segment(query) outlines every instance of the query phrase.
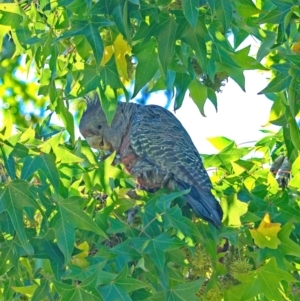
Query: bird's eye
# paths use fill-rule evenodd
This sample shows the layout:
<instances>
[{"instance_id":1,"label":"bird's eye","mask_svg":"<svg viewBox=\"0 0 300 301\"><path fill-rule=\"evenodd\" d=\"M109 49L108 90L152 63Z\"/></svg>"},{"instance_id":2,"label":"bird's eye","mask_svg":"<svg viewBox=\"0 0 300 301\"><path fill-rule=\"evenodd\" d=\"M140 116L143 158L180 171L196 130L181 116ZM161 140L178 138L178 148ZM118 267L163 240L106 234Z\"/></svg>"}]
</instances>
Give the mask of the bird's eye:
<instances>
[{"instance_id":1,"label":"bird's eye","mask_svg":"<svg viewBox=\"0 0 300 301\"><path fill-rule=\"evenodd\" d=\"M102 127L103 126L99 125L96 127L100 130Z\"/></svg>"}]
</instances>

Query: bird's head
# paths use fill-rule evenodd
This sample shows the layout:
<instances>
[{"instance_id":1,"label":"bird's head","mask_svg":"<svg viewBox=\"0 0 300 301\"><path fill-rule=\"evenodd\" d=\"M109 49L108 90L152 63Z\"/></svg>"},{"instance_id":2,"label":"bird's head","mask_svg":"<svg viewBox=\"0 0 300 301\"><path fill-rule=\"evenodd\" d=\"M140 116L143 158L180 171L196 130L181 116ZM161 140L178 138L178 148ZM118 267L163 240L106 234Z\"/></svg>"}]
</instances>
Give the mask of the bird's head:
<instances>
[{"instance_id":1,"label":"bird's head","mask_svg":"<svg viewBox=\"0 0 300 301\"><path fill-rule=\"evenodd\" d=\"M85 99L87 107L81 118L80 122L79 127L80 132L87 141L92 148L109 151L114 151L118 152L122 141L122 139L128 126L128 118L126 118L126 114L123 114L123 104L119 104L114 116L112 123L109 126L106 117L101 105L100 100L97 93L93 93L86 96Z\"/></svg>"}]
</instances>

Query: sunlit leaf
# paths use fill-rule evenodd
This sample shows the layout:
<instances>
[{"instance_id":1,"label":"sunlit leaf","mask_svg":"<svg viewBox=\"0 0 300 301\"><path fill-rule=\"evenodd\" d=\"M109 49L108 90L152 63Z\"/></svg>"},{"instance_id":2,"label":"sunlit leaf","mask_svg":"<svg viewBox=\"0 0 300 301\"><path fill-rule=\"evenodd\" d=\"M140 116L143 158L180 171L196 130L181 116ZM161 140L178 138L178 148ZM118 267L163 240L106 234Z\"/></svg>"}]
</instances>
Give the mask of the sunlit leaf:
<instances>
[{"instance_id":1,"label":"sunlit leaf","mask_svg":"<svg viewBox=\"0 0 300 301\"><path fill-rule=\"evenodd\" d=\"M17 292L28 296L32 296L36 289L37 289L37 285L35 284L27 286L19 287L12 286L12 289Z\"/></svg>"},{"instance_id":2,"label":"sunlit leaf","mask_svg":"<svg viewBox=\"0 0 300 301\"><path fill-rule=\"evenodd\" d=\"M221 150L228 146L232 143L234 142L234 141L225 137L221 136L222 137L217 137L207 138L207 139L216 149Z\"/></svg>"},{"instance_id":3,"label":"sunlit leaf","mask_svg":"<svg viewBox=\"0 0 300 301\"><path fill-rule=\"evenodd\" d=\"M226 200L221 200L221 205L223 209L223 214L224 214L223 218L226 222L226 219L228 224L230 226L241 226L241 222L240 220L241 216L245 214L247 212L248 208L248 204L240 201L238 199L236 194L234 194L226 198Z\"/></svg>"},{"instance_id":4,"label":"sunlit leaf","mask_svg":"<svg viewBox=\"0 0 300 301\"><path fill-rule=\"evenodd\" d=\"M266 213L263 219L257 229L250 229L251 234L256 244L257 245L261 248L267 247L272 249L276 249L280 243L280 241L278 237L278 232L280 231L281 225L280 223L271 223L270 217L268 213Z\"/></svg>"},{"instance_id":5,"label":"sunlit leaf","mask_svg":"<svg viewBox=\"0 0 300 301\"><path fill-rule=\"evenodd\" d=\"M125 79L128 80L127 66L127 62L125 57L126 55L127 54L131 52L131 48L125 40L121 34L119 34L115 40L113 44L114 48L114 52L116 61L117 68L120 75L121 76Z\"/></svg>"},{"instance_id":6,"label":"sunlit leaf","mask_svg":"<svg viewBox=\"0 0 300 301\"><path fill-rule=\"evenodd\" d=\"M243 300L247 300L256 296L262 292L268 299L272 300L281 300L282 296L280 291L280 287L279 283L283 280L289 282L296 282L296 279L289 273L277 267L275 258L271 258L265 265L261 267L254 271L249 272L243 275L238 275L237 279L243 283L237 286L231 290L236 293L240 286L244 288L240 293L239 297Z\"/></svg>"}]
</instances>

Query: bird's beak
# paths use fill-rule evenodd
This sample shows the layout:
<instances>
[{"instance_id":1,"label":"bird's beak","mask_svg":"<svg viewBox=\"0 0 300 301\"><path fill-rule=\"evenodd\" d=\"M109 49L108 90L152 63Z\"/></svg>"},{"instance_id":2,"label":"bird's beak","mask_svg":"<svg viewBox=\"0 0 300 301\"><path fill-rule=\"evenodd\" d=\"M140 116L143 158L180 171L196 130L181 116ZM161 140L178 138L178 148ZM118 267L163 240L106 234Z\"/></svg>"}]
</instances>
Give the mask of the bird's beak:
<instances>
[{"instance_id":1,"label":"bird's beak","mask_svg":"<svg viewBox=\"0 0 300 301\"><path fill-rule=\"evenodd\" d=\"M112 151L112 147L110 143L109 143L104 139L100 136L89 136L91 137L86 137L86 140L91 147L95 149L105 150Z\"/></svg>"}]
</instances>

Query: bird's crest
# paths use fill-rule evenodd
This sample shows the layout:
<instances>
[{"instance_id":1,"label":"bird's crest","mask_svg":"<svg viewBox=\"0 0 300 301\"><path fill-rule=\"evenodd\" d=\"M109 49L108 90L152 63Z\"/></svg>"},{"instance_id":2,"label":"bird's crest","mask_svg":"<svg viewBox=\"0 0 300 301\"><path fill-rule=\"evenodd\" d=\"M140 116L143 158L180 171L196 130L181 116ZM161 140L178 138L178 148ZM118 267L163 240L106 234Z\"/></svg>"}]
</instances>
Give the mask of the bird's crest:
<instances>
[{"instance_id":1,"label":"bird's crest","mask_svg":"<svg viewBox=\"0 0 300 301\"><path fill-rule=\"evenodd\" d=\"M86 102L87 108L87 109L91 107L97 106L100 105L100 99L98 93L95 91L93 91L87 94L83 97L85 104Z\"/></svg>"}]
</instances>

